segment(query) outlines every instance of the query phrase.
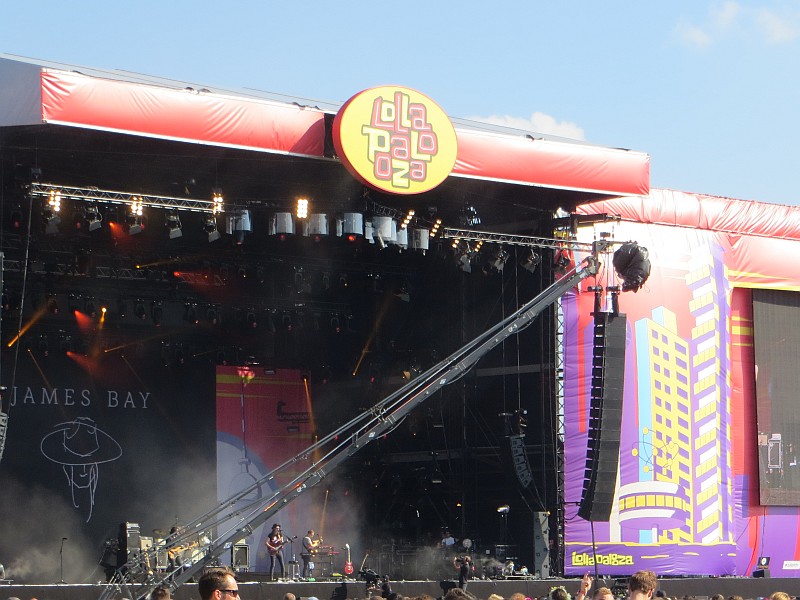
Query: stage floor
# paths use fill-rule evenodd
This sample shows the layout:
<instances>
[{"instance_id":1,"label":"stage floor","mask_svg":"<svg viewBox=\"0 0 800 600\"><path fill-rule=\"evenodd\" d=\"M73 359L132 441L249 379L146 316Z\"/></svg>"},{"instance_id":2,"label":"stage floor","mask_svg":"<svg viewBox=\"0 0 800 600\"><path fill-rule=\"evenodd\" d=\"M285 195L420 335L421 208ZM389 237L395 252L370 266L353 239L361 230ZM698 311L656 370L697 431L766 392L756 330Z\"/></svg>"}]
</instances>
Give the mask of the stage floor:
<instances>
[{"instance_id":1,"label":"stage floor","mask_svg":"<svg viewBox=\"0 0 800 600\"><path fill-rule=\"evenodd\" d=\"M795 596L800 595L800 579L721 577L682 577L661 579L659 587L672 599L694 596L701 600L717 593L724 596L739 595L746 599L767 598L772 592L783 591ZM263 582L257 574L247 573L240 576L240 588L243 600L281 600L286 592L291 592L300 600L315 597L321 600L341 600L367 598L367 593L364 581L349 580L306 582ZM506 598L519 591L529 598L545 597L552 587L563 585L573 598L579 587L579 579L553 579L471 580L467 590L481 600L494 593ZM75 584L20 585L0 583L0 600L16 597L22 600L97 600L107 586ZM403 596L413 597L423 594L440 597L443 593L442 581L390 581L391 590ZM196 584L188 583L176 589L174 596L177 600L198 600ZM624 585L624 579L605 579L605 585L616 591Z\"/></svg>"}]
</instances>

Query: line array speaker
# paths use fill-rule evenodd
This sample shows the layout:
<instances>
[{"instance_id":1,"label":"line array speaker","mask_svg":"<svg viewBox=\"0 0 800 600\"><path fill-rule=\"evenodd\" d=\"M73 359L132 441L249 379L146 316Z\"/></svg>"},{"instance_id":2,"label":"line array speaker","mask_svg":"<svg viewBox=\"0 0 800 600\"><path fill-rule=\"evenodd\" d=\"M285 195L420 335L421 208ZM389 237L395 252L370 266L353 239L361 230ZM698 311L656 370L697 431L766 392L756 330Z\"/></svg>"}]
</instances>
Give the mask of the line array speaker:
<instances>
[{"instance_id":1,"label":"line array speaker","mask_svg":"<svg viewBox=\"0 0 800 600\"><path fill-rule=\"evenodd\" d=\"M578 515L588 521L608 521L612 512L614 492L619 464L620 437L622 410L627 322L625 315L602 312L596 312L594 316L594 331L589 425L584 484Z\"/></svg>"},{"instance_id":2,"label":"line array speaker","mask_svg":"<svg viewBox=\"0 0 800 600\"><path fill-rule=\"evenodd\" d=\"M507 437L510 460L519 483L522 488L528 488L533 481L533 478L530 467L525 443L523 435L509 435Z\"/></svg>"}]
</instances>

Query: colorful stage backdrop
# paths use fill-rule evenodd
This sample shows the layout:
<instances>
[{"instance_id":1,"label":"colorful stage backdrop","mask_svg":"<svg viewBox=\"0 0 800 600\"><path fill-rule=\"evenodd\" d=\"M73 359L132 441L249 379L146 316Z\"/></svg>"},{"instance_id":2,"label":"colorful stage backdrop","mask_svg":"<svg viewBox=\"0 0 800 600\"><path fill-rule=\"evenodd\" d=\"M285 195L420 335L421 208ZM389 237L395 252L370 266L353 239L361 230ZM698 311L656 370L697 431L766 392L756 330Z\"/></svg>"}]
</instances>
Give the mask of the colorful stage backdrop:
<instances>
[{"instance_id":1,"label":"colorful stage backdrop","mask_svg":"<svg viewBox=\"0 0 800 600\"><path fill-rule=\"evenodd\" d=\"M648 249L653 270L643 290L620 295L620 311L627 315L628 329L619 470L613 512L609 523L594 523L594 552L590 524L576 515L584 476L590 396L594 294L585 289L596 282L589 278L577 292L564 297L566 384L566 489L565 572L570 576L594 570L595 553L601 575L626 575L640 569L651 569L662 575L750 575L759 556L770 556L772 576L800 576L800 510L792 491L796 463L791 441L800 410L780 406L781 424L774 417L775 390L786 389L787 370L754 361L772 359L755 344L768 348L781 342L765 324L754 339L753 297L761 298L761 290L783 290L794 297L800 288L800 211L793 208L655 190L646 198L608 201L580 207L581 212L620 215L623 221L581 230L581 241L591 241L602 231L610 231L614 240L634 240ZM800 308L782 323L786 332L799 326ZM767 316L786 299L765 297ZM604 261L605 269L611 269L610 255Z\"/></svg>"}]
</instances>

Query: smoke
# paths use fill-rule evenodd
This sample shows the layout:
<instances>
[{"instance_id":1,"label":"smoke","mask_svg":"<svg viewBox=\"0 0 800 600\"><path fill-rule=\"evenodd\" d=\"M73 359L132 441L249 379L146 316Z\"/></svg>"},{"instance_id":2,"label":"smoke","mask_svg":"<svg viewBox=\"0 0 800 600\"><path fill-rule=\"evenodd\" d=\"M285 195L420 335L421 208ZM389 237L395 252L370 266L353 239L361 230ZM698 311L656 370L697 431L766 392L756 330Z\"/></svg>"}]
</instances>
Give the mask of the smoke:
<instances>
[{"instance_id":1,"label":"smoke","mask_svg":"<svg viewBox=\"0 0 800 600\"><path fill-rule=\"evenodd\" d=\"M3 493L0 497L0 512L4 517L0 522L0 563L4 564L7 578L21 584L43 584L60 582L62 578L62 558L64 580L70 583L86 583L95 581L99 552L94 547L91 541L81 534L83 522L81 516L62 498L42 488L27 486L6 476L3 483ZM62 537L68 537L63 542L62 550Z\"/></svg>"}]
</instances>

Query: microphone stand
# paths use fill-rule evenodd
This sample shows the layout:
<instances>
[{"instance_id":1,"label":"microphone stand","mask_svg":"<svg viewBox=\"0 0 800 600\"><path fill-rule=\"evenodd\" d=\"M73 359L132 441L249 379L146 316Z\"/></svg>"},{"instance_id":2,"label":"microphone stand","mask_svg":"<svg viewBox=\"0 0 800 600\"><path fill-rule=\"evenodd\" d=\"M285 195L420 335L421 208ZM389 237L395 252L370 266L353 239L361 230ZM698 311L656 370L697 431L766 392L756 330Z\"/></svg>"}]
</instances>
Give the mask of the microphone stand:
<instances>
[{"instance_id":1,"label":"microphone stand","mask_svg":"<svg viewBox=\"0 0 800 600\"><path fill-rule=\"evenodd\" d=\"M67 539L66 537L62 537L61 541L60 552L60 570L61 578L59 582L60 584L64 584L67 582L64 580L63 567L63 553L64 543Z\"/></svg>"}]
</instances>

